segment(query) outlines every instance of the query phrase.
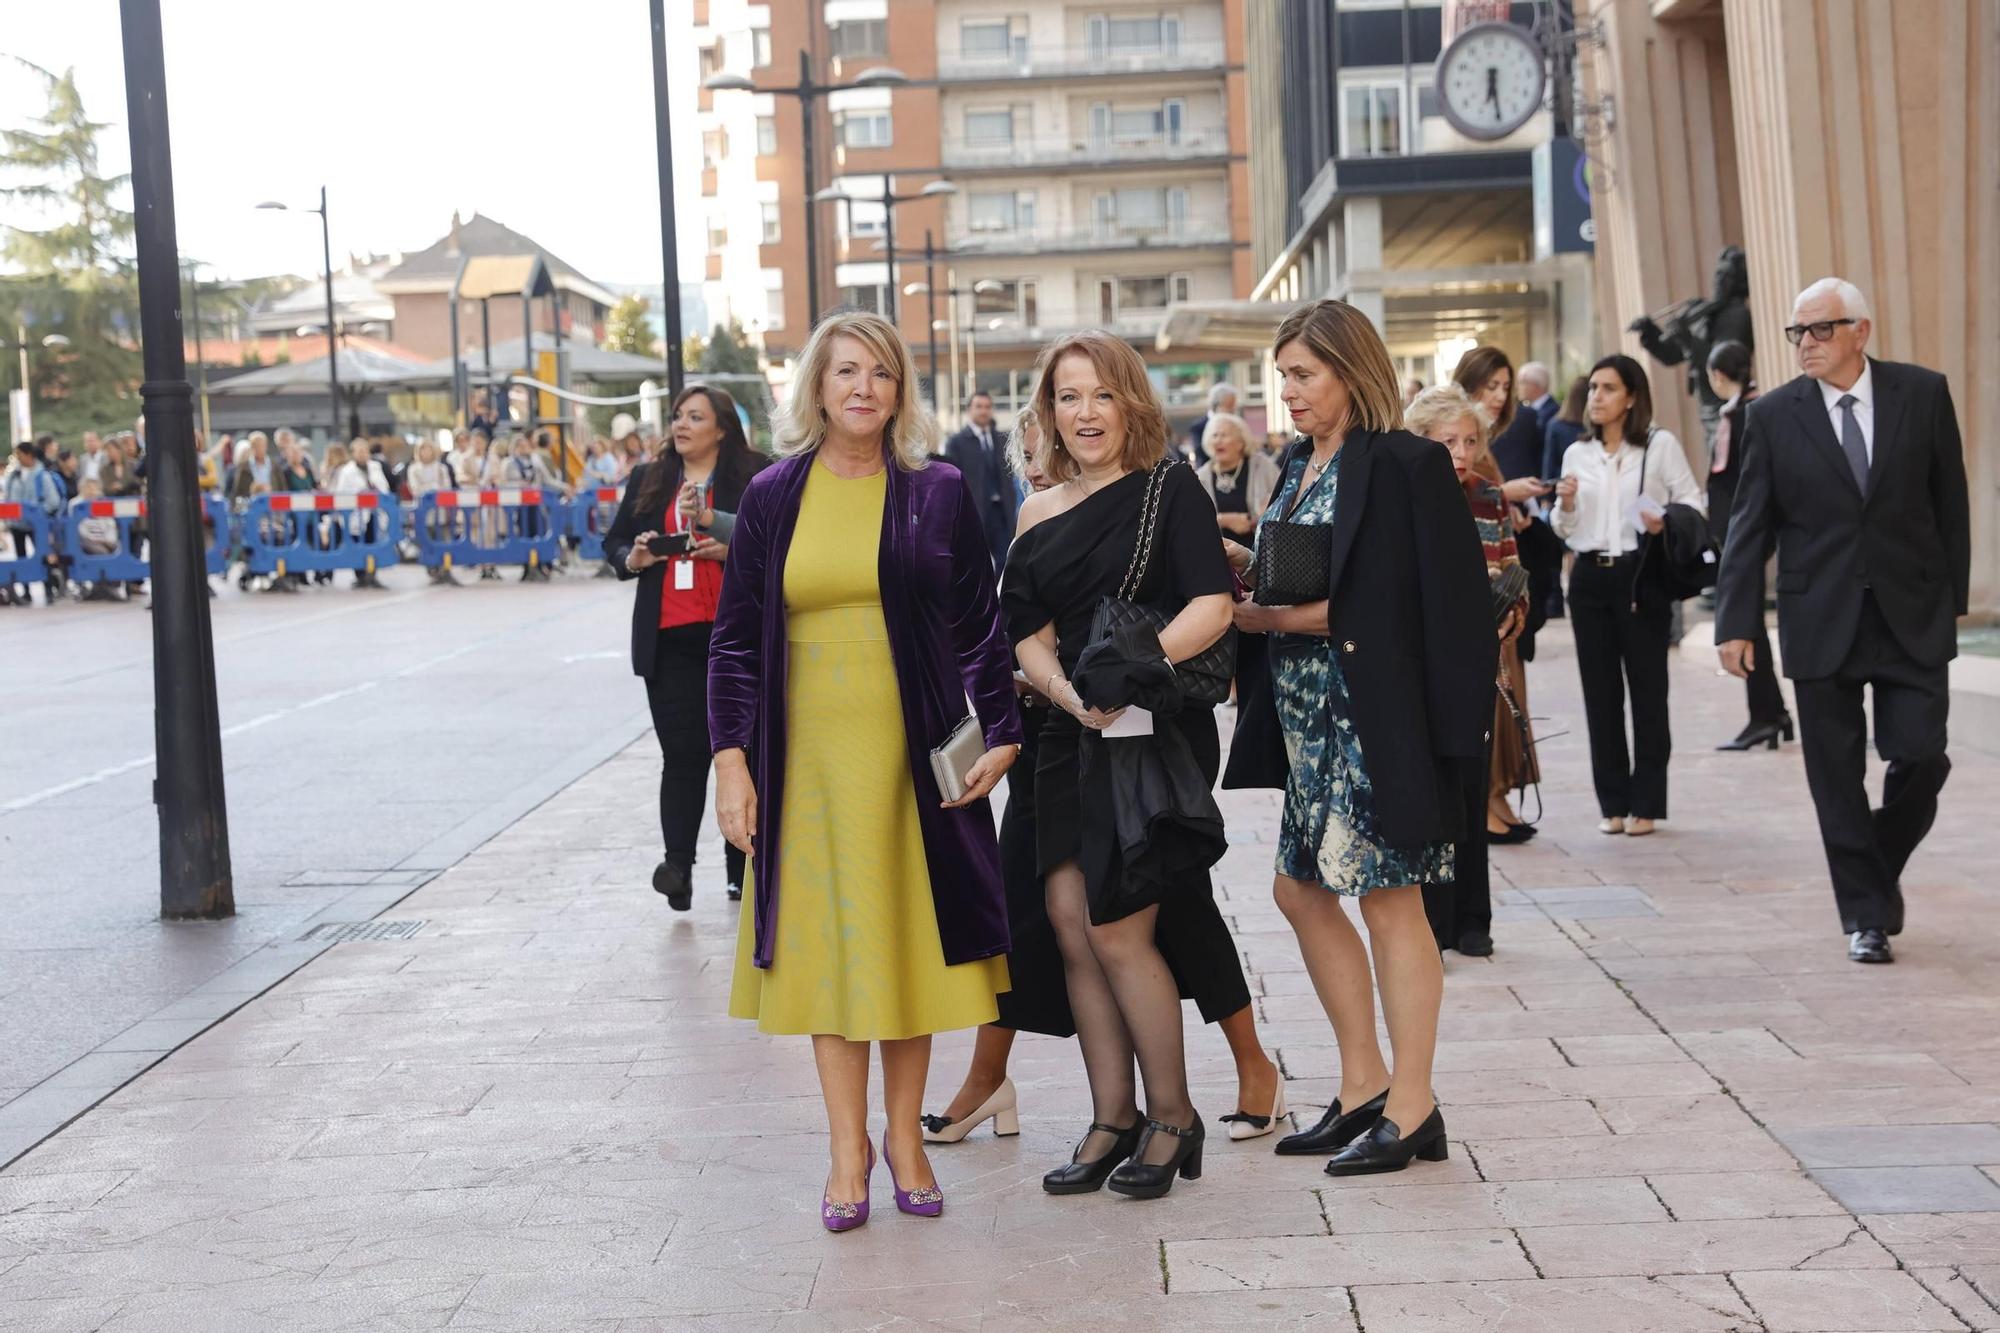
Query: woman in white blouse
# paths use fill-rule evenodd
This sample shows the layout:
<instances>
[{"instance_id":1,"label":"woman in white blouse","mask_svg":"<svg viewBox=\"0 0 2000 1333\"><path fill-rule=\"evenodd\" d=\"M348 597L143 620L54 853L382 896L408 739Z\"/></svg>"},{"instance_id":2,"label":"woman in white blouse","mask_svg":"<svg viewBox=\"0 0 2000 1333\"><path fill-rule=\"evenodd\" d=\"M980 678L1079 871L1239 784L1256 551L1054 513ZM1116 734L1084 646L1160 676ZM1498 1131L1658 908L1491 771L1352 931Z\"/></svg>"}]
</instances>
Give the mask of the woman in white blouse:
<instances>
[{"instance_id":1,"label":"woman in white blouse","mask_svg":"<svg viewBox=\"0 0 2000 1333\"><path fill-rule=\"evenodd\" d=\"M1646 836L1667 813L1667 772L1671 748L1667 668L1671 599L1662 582L1647 575L1646 545L1664 529L1663 512L1668 503L1704 509L1704 499L1679 442L1670 432L1653 426L1650 387L1642 367L1630 357L1615 354L1599 361L1589 376L1586 433L1564 455L1552 527L1576 555L1570 582L1570 613L1584 697L1594 782L1602 816L1601 833ZM1631 695L1631 748L1627 747L1625 695Z\"/></svg>"}]
</instances>

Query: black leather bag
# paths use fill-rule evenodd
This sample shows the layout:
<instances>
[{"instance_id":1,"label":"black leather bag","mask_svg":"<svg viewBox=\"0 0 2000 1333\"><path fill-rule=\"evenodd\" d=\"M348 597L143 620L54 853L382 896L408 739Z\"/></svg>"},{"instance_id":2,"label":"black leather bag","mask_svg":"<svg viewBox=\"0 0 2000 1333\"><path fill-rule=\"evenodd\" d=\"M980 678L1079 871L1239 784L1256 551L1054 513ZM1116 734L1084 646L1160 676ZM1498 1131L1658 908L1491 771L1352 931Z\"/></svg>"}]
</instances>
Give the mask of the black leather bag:
<instances>
[{"instance_id":1,"label":"black leather bag","mask_svg":"<svg viewBox=\"0 0 2000 1333\"><path fill-rule=\"evenodd\" d=\"M1264 606L1294 606L1326 599L1329 594L1332 528L1326 525L1297 523L1273 519L1263 523L1256 538L1253 601Z\"/></svg>"},{"instance_id":2,"label":"black leather bag","mask_svg":"<svg viewBox=\"0 0 2000 1333\"><path fill-rule=\"evenodd\" d=\"M1512 610L1528 595L1529 575L1525 566L1517 563L1499 570L1491 579L1492 604L1496 625L1504 624Z\"/></svg>"},{"instance_id":3,"label":"black leather bag","mask_svg":"<svg viewBox=\"0 0 2000 1333\"><path fill-rule=\"evenodd\" d=\"M1171 457L1157 465L1150 476L1132 561L1117 595L1104 597L1093 614L1090 641L1093 645L1107 640L1123 625L1144 624L1156 634L1172 622L1175 614L1133 601L1145 577L1155 542L1161 496L1167 471L1181 462ZM1231 627L1216 642L1192 659L1172 664L1188 701L1215 706L1228 700L1235 669L1237 631Z\"/></svg>"},{"instance_id":4,"label":"black leather bag","mask_svg":"<svg viewBox=\"0 0 2000 1333\"><path fill-rule=\"evenodd\" d=\"M1635 584L1643 580L1662 590L1669 599L1679 601L1695 597L1714 584L1720 553L1710 533L1706 517L1694 507L1676 502L1665 505L1665 528L1659 534L1646 533ZM1649 429L1643 451L1640 490L1643 495L1654 430Z\"/></svg>"}]
</instances>

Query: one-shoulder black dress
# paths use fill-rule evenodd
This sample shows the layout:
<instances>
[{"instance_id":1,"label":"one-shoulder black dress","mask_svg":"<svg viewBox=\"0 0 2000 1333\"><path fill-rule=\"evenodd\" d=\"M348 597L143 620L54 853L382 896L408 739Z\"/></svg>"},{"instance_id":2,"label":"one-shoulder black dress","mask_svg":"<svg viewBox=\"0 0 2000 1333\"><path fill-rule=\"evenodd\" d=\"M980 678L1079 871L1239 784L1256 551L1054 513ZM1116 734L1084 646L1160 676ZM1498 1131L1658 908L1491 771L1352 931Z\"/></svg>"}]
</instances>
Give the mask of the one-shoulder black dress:
<instances>
[{"instance_id":1,"label":"one-shoulder black dress","mask_svg":"<svg viewBox=\"0 0 2000 1333\"><path fill-rule=\"evenodd\" d=\"M1068 673L1086 645L1097 603L1117 593L1131 563L1149 476L1135 471L1019 536L1010 550L1002 583L1002 609L1009 636L1017 645L1054 621L1058 659ZM1164 478L1155 546L1136 600L1174 612L1195 597L1232 592L1235 583L1220 543L1213 504L1189 467L1175 465ZM1247 1006L1250 998L1236 946L1215 903L1210 878L1204 871L1161 902L1155 937L1183 997L1195 1000L1205 1021L1214 1022ZM1066 710L1050 707L1041 733L1035 783L1037 857L1042 874L1078 856L1082 842L1079 770L1082 727ZM1173 717L1155 720L1180 729L1211 785L1220 767L1220 744L1212 708L1190 704Z\"/></svg>"}]
</instances>

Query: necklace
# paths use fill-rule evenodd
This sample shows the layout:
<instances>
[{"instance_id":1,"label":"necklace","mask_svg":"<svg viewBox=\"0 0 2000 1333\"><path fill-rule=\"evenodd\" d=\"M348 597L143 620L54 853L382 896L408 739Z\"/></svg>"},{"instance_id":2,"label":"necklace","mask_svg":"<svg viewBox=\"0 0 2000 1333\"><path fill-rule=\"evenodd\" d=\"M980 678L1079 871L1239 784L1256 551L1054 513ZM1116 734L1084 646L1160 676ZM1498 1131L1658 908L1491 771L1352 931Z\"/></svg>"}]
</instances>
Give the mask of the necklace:
<instances>
[{"instance_id":1,"label":"necklace","mask_svg":"<svg viewBox=\"0 0 2000 1333\"><path fill-rule=\"evenodd\" d=\"M1225 476L1218 470L1213 475L1214 487L1219 494L1233 494L1236 489L1244 468L1244 462L1240 461L1237 467Z\"/></svg>"},{"instance_id":2,"label":"necklace","mask_svg":"<svg viewBox=\"0 0 2000 1333\"><path fill-rule=\"evenodd\" d=\"M1337 448L1324 459L1308 458L1307 469L1310 476L1315 479L1338 457L1339 450Z\"/></svg>"}]
</instances>

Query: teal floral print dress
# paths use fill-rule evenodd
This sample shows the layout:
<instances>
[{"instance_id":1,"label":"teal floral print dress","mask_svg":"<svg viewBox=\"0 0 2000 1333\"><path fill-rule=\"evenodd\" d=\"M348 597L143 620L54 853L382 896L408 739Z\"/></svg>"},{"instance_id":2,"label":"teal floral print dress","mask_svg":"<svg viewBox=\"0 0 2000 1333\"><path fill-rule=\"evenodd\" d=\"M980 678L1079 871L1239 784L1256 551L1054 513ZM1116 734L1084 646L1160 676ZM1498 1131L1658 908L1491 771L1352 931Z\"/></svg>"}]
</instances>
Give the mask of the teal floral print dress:
<instances>
[{"instance_id":1,"label":"teal floral print dress","mask_svg":"<svg viewBox=\"0 0 2000 1333\"><path fill-rule=\"evenodd\" d=\"M1273 691L1289 764L1277 858L1277 873L1322 885L1336 894L1359 897L1379 888L1453 881L1453 844L1440 842L1412 848L1385 847L1378 839L1371 787L1352 717L1352 704L1335 650L1328 636L1275 633L1268 636ZM1259 524L1277 519L1329 526L1333 523L1339 484L1339 456L1313 484L1305 483L1308 461L1303 453L1289 465L1280 488Z\"/></svg>"}]
</instances>

